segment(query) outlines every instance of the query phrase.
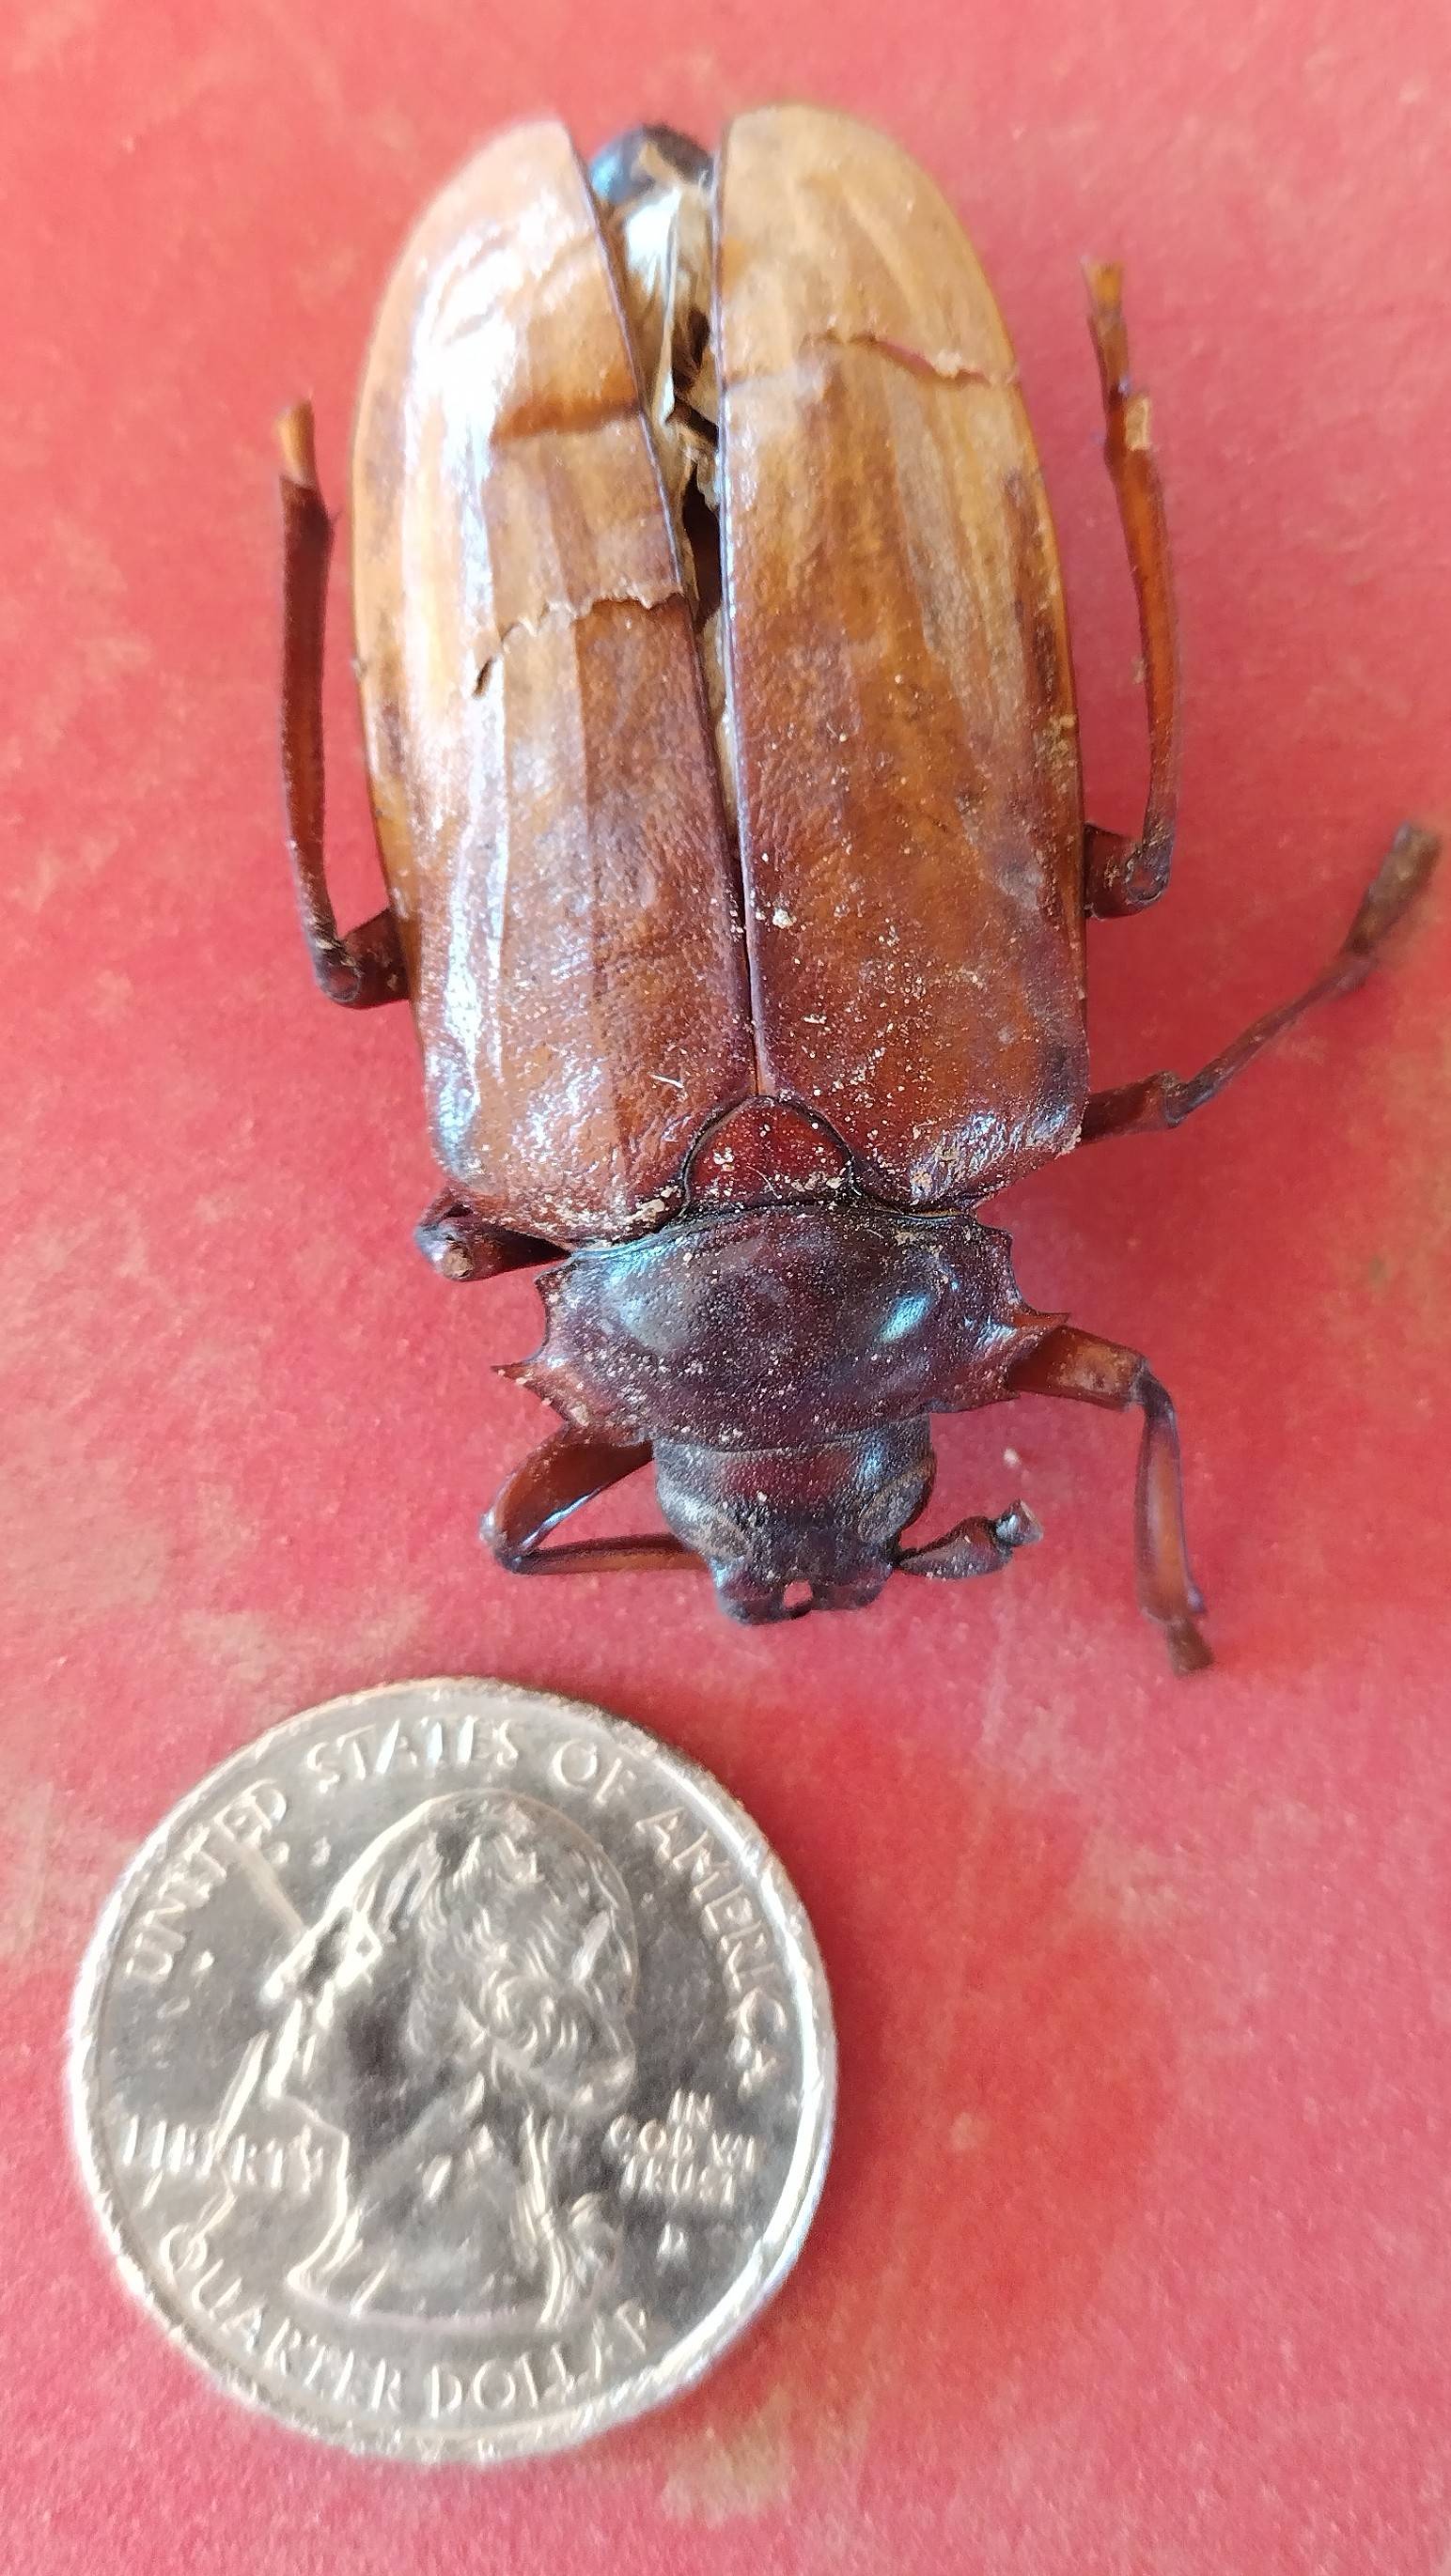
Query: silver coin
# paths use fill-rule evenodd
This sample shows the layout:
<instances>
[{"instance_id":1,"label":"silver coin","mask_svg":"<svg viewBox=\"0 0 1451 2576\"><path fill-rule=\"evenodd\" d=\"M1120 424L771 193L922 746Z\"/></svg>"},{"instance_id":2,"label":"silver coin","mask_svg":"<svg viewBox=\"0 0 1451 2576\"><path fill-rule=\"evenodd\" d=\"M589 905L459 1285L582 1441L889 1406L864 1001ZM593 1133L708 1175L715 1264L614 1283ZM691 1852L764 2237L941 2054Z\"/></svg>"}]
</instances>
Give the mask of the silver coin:
<instances>
[{"instance_id":1,"label":"silver coin","mask_svg":"<svg viewBox=\"0 0 1451 2576\"><path fill-rule=\"evenodd\" d=\"M823 1971L804 1910L758 1830L709 1776L644 1733L588 1707L490 1682L435 1679L344 1697L283 1724L225 1763L179 1804L126 1870L97 1928L77 1987L70 2058L74 2128L88 2188L124 2277L177 2342L230 2390L305 2431L368 2453L483 2462L570 2445L672 2396L696 2379L766 2302L798 2253L824 2179L834 2099L834 2040Z\"/></svg>"}]
</instances>

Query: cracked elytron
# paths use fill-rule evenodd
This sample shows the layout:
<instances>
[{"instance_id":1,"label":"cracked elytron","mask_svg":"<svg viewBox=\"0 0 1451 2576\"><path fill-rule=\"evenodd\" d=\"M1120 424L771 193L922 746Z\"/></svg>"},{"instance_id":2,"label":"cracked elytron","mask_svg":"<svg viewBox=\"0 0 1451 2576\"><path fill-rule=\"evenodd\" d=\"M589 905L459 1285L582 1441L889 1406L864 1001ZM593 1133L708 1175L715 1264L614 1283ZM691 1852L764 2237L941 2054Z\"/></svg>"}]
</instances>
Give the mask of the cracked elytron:
<instances>
[{"instance_id":1,"label":"cracked elytron","mask_svg":"<svg viewBox=\"0 0 1451 2576\"><path fill-rule=\"evenodd\" d=\"M1140 1357L1023 1304L1002 1237L972 1213L988 1194L1086 1139L1178 1123L1317 997L1352 986L1430 871L1434 841L1404 826L1326 973L1196 1075L1088 1092L1083 998L1085 917L1138 910L1168 883L1178 763L1177 662L1165 526L1144 398L1130 392L1117 271L1089 272L1112 473L1138 596L1151 747L1147 816L1136 841L1083 824L1072 678L1053 531L1006 334L973 253L939 190L887 139L834 113L782 107L734 121L714 162L675 133L641 130L583 168L560 125L535 123L488 144L424 215L386 294L361 393L352 492L358 674L388 910L340 938L323 875L320 668L328 535L304 408L284 423L287 589L284 741L291 843L305 926L322 987L344 1005L412 1000L444 1188L418 1230L428 1257L457 1280L543 1263L548 1340L522 1374L565 1423L506 1483L484 1526L499 1559L520 1571L707 1564L725 1608L748 1621L870 1601L893 1569L946 1578L994 1571L1038 1531L1022 1505L905 1547L933 1483L930 1415L1034 1392L1144 1412L1136 1517L1140 1595L1182 1671L1208 1660L1183 1533L1177 1429L1168 1395ZM563 1516L651 1458L670 1537L541 1544Z\"/></svg>"}]
</instances>

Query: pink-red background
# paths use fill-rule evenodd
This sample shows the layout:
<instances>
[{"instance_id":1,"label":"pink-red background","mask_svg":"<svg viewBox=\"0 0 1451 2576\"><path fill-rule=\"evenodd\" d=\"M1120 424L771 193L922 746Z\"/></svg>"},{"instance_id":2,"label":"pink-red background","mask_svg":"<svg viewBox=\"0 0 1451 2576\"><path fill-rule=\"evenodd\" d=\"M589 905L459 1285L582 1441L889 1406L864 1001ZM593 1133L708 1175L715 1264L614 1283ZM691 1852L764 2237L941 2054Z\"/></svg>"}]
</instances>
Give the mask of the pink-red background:
<instances>
[{"instance_id":1,"label":"pink-red background","mask_svg":"<svg viewBox=\"0 0 1451 2576\"><path fill-rule=\"evenodd\" d=\"M489 128L554 106L589 147L644 114L714 134L734 106L785 93L827 98L886 122L941 179L980 243L1016 339L1063 536L1095 813L1129 823L1143 772L1131 600L1104 476L1077 259L1122 254L1169 480L1189 701L1183 828L1172 899L1092 942L1098 1079L1193 1063L1321 962L1397 818L1449 809L1451 36L1440 7L1317 0L1222 8L717 0L714 7L271 0L10 0L3 23L3 620L8 1061L1 1245L6 1537L0 1894L4 2037L1 2517L13 2566L61 2571L743 2570L1435 2576L1451 2553L1451 2027L1446 1563L1451 1107L1446 890L1389 971L1177 1137L1099 1148L1019 1193L1010 1214L1028 1295L1147 1349L1181 1402L1194 1539L1219 1666L1179 1685L1132 1605L1129 1426L1047 1406L946 1429L944 1487L956 1513L1028 1494L1049 1538L1002 1579L960 1592L897 1586L866 1617L737 1634L693 1580L508 1581L477 1546L475 1513L544 1417L488 1367L532 1342L530 1284L456 1292L424 1270L407 1230L433 1188L407 1017L351 1021L313 996L283 878L273 742L277 570L270 421L288 397L315 395L327 488L341 500L350 399L385 269L423 199ZM808 2252L769 2318L688 2401L575 2456L484 2476L359 2465L232 2408L168 2348L110 2278L68 2169L59 2109L62 2022L80 1943L125 1853L202 1770L280 1715L346 1687L473 1669L595 1697L700 1756L761 1817L813 1909L839 2007L842 2091L837 2155ZM331 698L336 868L353 914L377 901L338 593Z\"/></svg>"}]
</instances>

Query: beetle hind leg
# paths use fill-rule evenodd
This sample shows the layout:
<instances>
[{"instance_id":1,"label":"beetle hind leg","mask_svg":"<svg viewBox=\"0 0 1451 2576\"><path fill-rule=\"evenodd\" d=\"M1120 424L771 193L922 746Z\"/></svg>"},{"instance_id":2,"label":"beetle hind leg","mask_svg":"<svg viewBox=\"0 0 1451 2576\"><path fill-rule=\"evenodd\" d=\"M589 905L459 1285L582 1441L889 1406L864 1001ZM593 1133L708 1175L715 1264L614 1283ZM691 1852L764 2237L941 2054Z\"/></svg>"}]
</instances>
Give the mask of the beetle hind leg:
<instances>
[{"instance_id":1,"label":"beetle hind leg","mask_svg":"<svg viewBox=\"0 0 1451 2576\"><path fill-rule=\"evenodd\" d=\"M324 773L322 686L325 609L333 530L317 481L311 405L300 402L278 424L284 540L281 750L289 849L301 922L319 985L328 998L350 1008L368 1008L406 997L406 973L395 921L386 909L344 936L339 933L326 879L324 848Z\"/></svg>"},{"instance_id":2,"label":"beetle hind leg","mask_svg":"<svg viewBox=\"0 0 1451 2576\"><path fill-rule=\"evenodd\" d=\"M1089 1096L1079 1138L1084 1143L1108 1136L1152 1132L1174 1127L1207 1102L1317 1003L1356 989L1377 961L1382 945L1419 900L1435 868L1441 846L1435 835L1410 822L1402 825L1362 899L1344 942L1319 977L1298 996L1266 1013L1192 1077L1182 1078L1166 1071Z\"/></svg>"},{"instance_id":3,"label":"beetle hind leg","mask_svg":"<svg viewBox=\"0 0 1451 2576\"><path fill-rule=\"evenodd\" d=\"M1171 561L1161 480L1150 440L1148 396L1131 385L1127 334L1122 305L1122 272L1117 265L1085 264L1090 302L1090 326L1099 363L1105 418L1105 457L1114 487L1137 599L1150 749L1150 774L1143 825L1136 840L1089 825L1085 838L1085 908L1091 915L1110 916L1136 912L1158 899L1168 884L1173 850L1180 764L1178 648Z\"/></svg>"}]
</instances>

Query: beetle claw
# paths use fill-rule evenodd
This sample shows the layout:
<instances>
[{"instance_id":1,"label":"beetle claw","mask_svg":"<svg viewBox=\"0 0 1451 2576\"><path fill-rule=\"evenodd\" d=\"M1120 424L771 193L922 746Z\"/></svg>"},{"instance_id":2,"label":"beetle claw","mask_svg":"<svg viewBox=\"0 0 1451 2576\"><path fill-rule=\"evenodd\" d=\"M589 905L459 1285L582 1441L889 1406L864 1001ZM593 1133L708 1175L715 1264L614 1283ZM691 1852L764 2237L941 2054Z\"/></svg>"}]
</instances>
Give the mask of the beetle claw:
<instances>
[{"instance_id":1,"label":"beetle claw","mask_svg":"<svg viewBox=\"0 0 1451 2576\"><path fill-rule=\"evenodd\" d=\"M992 1521L991 1526L994 1535L1003 1546L1013 1549L1041 1542L1044 1534L1041 1524L1026 1504L1020 1499L1012 1503L1005 1512Z\"/></svg>"},{"instance_id":2,"label":"beetle claw","mask_svg":"<svg viewBox=\"0 0 1451 2576\"><path fill-rule=\"evenodd\" d=\"M1172 1667L1176 1675L1183 1677L1212 1666L1215 1659L1211 1649L1192 1619L1186 1616L1172 1619L1165 1623L1168 1648Z\"/></svg>"},{"instance_id":3,"label":"beetle claw","mask_svg":"<svg viewBox=\"0 0 1451 2576\"><path fill-rule=\"evenodd\" d=\"M1390 849L1366 891L1344 944L1346 951L1369 960L1385 938L1411 908L1428 883L1438 861L1441 845L1437 835L1414 823L1406 822L1398 829Z\"/></svg>"}]
</instances>

